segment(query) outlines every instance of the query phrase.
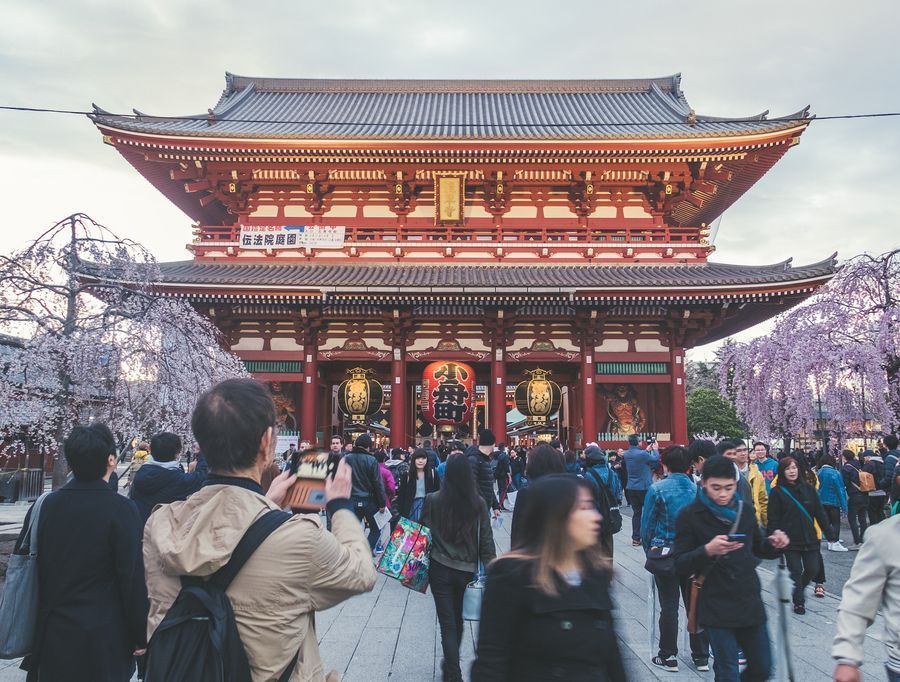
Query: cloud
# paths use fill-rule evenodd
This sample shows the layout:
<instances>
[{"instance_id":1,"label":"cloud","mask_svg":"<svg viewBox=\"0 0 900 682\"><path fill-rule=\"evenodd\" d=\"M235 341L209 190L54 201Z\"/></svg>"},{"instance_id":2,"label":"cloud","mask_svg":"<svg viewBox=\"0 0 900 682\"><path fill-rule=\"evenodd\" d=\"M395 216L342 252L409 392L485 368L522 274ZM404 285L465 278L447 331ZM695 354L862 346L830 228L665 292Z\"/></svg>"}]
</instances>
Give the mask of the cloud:
<instances>
[{"instance_id":1,"label":"cloud","mask_svg":"<svg viewBox=\"0 0 900 682\"><path fill-rule=\"evenodd\" d=\"M163 0L43 0L39 2L0 0L0 69L3 103L87 109L93 101L108 109L177 115L204 112L219 99L225 70L246 75L387 78L578 78L656 76L682 72L684 90L697 112L736 117L770 109L773 115L791 113L808 104L817 115L900 109L900 58L895 33L900 21L900 2L873 0L864 4L806 2L701 2L676 7L660 0L625 3L571 2L563 6L528 0L512 3L459 2L444 4L396 0L382 4L353 0L318 3L266 0L254 3ZM863 250L883 251L898 244L893 165L900 149L900 119L845 122L816 121L797 146L725 214L717 245L716 260L746 263L774 262L793 255L797 264L817 260L836 250L845 258ZM75 211L89 210L123 234L147 242L161 258L182 258L191 222L138 175L99 135L86 119L0 112L0 173L5 191L5 219L17 229L2 231L0 247L5 249L52 221Z\"/></svg>"}]
</instances>

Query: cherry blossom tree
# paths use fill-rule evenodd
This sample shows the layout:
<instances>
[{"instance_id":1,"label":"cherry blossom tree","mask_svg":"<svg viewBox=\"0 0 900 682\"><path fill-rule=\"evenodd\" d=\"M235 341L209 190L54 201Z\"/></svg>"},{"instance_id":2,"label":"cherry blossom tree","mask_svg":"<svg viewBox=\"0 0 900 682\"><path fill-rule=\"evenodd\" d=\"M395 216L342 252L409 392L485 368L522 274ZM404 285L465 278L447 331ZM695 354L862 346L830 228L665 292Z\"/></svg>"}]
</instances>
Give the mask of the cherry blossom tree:
<instances>
[{"instance_id":1,"label":"cherry blossom tree","mask_svg":"<svg viewBox=\"0 0 900 682\"><path fill-rule=\"evenodd\" d=\"M58 453L54 466L54 488L63 482L68 471L60 449L65 434L76 424L96 420L106 421L122 443L165 429L189 434L189 421L195 398L208 387L225 378L248 375L240 361L221 346L218 329L186 303L157 295L154 285L159 274L153 257L139 244L119 237L84 214L75 214L55 224L22 251L0 257L0 332L23 339L21 350L5 355L0 380L0 434L7 449L23 448L27 445Z\"/></svg>"},{"instance_id":2,"label":"cherry blossom tree","mask_svg":"<svg viewBox=\"0 0 900 682\"><path fill-rule=\"evenodd\" d=\"M842 266L832 281L806 303L777 318L773 332L744 344L728 344L719 353L721 386L734 400L738 413L756 435L763 437L788 437L801 431L812 432L827 418L829 430L848 435L864 435L873 423L881 424L885 431L895 430L900 424L900 248L877 256L865 254L851 259Z\"/></svg>"}]
</instances>

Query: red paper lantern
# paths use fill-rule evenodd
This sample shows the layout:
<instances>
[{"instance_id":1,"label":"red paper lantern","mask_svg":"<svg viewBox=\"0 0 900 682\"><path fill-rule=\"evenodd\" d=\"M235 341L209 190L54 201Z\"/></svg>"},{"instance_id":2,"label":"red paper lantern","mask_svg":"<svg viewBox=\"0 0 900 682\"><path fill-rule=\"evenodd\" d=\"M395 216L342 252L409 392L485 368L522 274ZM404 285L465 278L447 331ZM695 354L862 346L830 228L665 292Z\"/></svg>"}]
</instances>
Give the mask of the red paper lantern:
<instances>
[{"instance_id":1,"label":"red paper lantern","mask_svg":"<svg viewBox=\"0 0 900 682\"><path fill-rule=\"evenodd\" d=\"M432 424L440 426L458 426L471 421L474 409L475 372L468 364L455 361L438 361L430 364L425 368L422 379L421 402L421 409L424 419Z\"/></svg>"}]
</instances>

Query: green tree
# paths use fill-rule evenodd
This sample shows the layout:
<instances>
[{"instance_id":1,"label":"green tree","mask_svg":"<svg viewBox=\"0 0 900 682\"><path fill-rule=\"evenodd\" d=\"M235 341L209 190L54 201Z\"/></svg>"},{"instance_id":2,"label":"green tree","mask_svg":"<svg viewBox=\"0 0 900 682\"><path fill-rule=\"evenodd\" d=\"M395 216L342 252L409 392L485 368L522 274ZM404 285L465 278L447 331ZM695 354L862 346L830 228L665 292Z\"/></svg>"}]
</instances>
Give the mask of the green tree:
<instances>
[{"instance_id":1,"label":"green tree","mask_svg":"<svg viewBox=\"0 0 900 682\"><path fill-rule=\"evenodd\" d=\"M687 398L687 417L689 434L717 432L722 437L743 438L747 435L744 426L738 419L734 405L727 401L715 390L707 388L701 388L693 391Z\"/></svg>"}]
</instances>

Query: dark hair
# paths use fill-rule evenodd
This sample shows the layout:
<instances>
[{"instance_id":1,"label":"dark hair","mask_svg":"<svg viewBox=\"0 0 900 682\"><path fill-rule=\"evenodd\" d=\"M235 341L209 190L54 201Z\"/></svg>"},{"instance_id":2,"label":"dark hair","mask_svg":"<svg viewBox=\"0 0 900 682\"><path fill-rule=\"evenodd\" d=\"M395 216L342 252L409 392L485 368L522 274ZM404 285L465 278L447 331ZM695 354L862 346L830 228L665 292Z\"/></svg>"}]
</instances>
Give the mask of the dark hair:
<instances>
[{"instance_id":1,"label":"dark hair","mask_svg":"<svg viewBox=\"0 0 900 682\"><path fill-rule=\"evenodd\" d=\"M852 461L856 459L856 455L853 451L849 449L845 449L842 453L843 459L848 462Z\"/></svg>"},{"instance_id":2,"label":"dark hair","mask_svg":"<svg viewBox=\"0 0 900 682\"><path fill-rule=\"evenodd\" d=\"M373 454L377 462L382 463L387 462L387 453L383 449L377 449Z\"/></svg>"},{"instance_id":3,"label":"dark hair","mask_svg":"<svg viewBox=\"0 0 900 682\"><path fill-rule=\"evenodd\" d=\"M804 482L804 470L798 460L792 456L786 456L779 460L777 471L776 470L777 481L776 485L779 486L788 484L785 472L791 465L795 465L798 470L797 484Z\"/></svg>"},{"instance_id":4,"label":"dark hair","mask_svg":"<svg viewBox=\"0 0 900 682\"><path fill-rule=\"evenodd\" d=\"M173 462L182 449L182 442L180 437L176 434L169 432L162 432L153 436L150 442L150 449L153 460L161 462Z\"/></svg>"},{"instance_id":5,"label":"dark hair","mask_svg":"<svg viewBox=\"0 0 900 682\"><path fill-rule=\"evenodd\" d=\"M737 448L737 442L731 439L725 438L718 442L716 446L717 452L719 455L723 455L726 451Z\"/></svg>"},{"instance_id":6,"label":"dark hair","mask_svg":"<svg viewBox=\"0 0 900 682\"><path fill-rule=\"evenodd\" d=\"M267 430L275 426L276 420L275 408L270 391L264 384L252 379L232 379L221 382L205 392L198 400L192 416L192 430L207 460L210 470L225 473L249 469L255 464L261 441Z\"/></svg>"},{"instance_id":7,"label":"dark hair","mask_svg":"<svg viewBox=\"0 0 900 682\"><path fill-rule=\"evenodd\" d=\"M465 456L457 454L447 458L440 494L444 507L436 519L435 530L444 538L453 543L462 543L472 533L480 516L486 509L484 500L477 491L471 466Z\"/></svg>"},{"instance_id":8,"label":"dark hair","mask_svg":"<svg viewBox=\"0 0 900 682\"><path fill-rule=\"evenodd\" d=\"M345 445L343 437L339 434L333 434L330 439L329 442L336 439L340 442L343 447L344 443Z\"/></svg>"},{"instance_id":9,"label":"dark hair","mask_svg":"<svg viewBox=\"0 0 900 682\"><path fill-rule=\"evenodd\" d=\"M883 437L883 442L886 447L890 450L896 450L898 447L898 437L892 434L888 434Z\"/></svg>"},{"instance_id":10,"label":"dark hair","mask_svg":"<svg viewBox=\"0 0 900 682\"><path fill-rule=\"evenodd\" d=\"M754 449L758 446L762 446L765 448L767 455L770 451L770 446L766 443L759 441L755 441L752 446L752 449Z\"/></svg>"},{"instance_id":11,"label":"dark hair","mask_svg":"<svg viewBox=\"0 0 900 682\"><path fill-rule=\"evenodd\" d=\"M557 450L561 450L562 446L561 447L561 442L558 438L554 438L556 439L551 440L550 445L553 448Z\"/></svg>"},{"instance_id":12,"label":"dark hair","mask_svg":"<svg viewBox=\"0 0 900 682\"><path fill-rule=\"evenodd\" d=\"M833 455L826 453L822 454L818 460L817 465L820 468L824 466L830 466L834 468L836 465L836 461Z\"/></svg>"},{"instance_id":13,"label":"dark hair","mask_svg":"<svg viewBox=\"0 0 900 682\"><path fill-rule=\"evenodd\" d=\"M548 444L544 443L529 450L527 455L526 472L529 482L549 474L559 474L565 472L565 464L560 452Z\"/></svg>"},{"instance_id":14,"label":"dark hair","mask_svg":"<svg viewBox=\"0 0 900 682\"><path fill-rule=\"evenodd\" d=\"M685 473L690 469L691 465L687 450L683 446L673 445L662 451L661 456L661 460L664 466L672 473Z\"/></svg>"},{"instance_id":15,"label":"dark hair","mask_svg":"<svg viewBox=\"0 0 900 682\"><path fill-rule=\"evenodd\" d=\"M629 446L636 447L639 443L639 437L635 434L631 434L630 436L629 434L627 441L629 445Z\"/></svg>"},{"instance_id":16,"label":"dark hair","mask_svg":"<svg viewBox=\"0 0 900 682\"><path fill-rule=\"evenodd\" d=\"M566 450L564 454L565 464L574 464L576 461L576 453L572 450Z\"/></svg>"},{"instance_id":17,"label":"dark hair","mask_svg":"<svg viewBox=\"0 0 900 682\"><path fill-rule=\"evenodd\" d=\"M426 439L424 440L423 441L423 448L430 448L432 444L431 440L427 439Z\"/></svg>"},{"instance_id":18,"label":"dark hair","mask_svg":"<svg viewBox=\"0 0 900 682\"><path fill-rule=\"evenodd\" d=\"M711 478L717 478L735 480L737 479L737 472L734 463L729 459L721 455L716 455L706 460L703 467L701 475L702 480L705 481Z\"/></svg>"},{"instance_id":19,"label":"dark hair","mask_svg":"<svg viewBox=\"0 0 900 682\"><path fill-rule=\"evenodd\" d=\"M65 440L63 446L63 450L66 460L76 479L83 481L92 481L99 480L106 474L109 456L116 454L115 440L109 428L103 423L98 422L87 426L78 426L73 429Z\"/></svg>"},{"instance_id":20,"label":"dark hair","mask_svg":"<svg viewBox=\"0 0 900 682\"><path fill-rule=\"evenodd\" d=\"M716 446L712 441L707 440L695 439L689 446L687 452L691 465L697 464L702 457L706 461L718 454Z\"/></svg>"},{"instance_id":21,"label":"dark hair","mask_svg":"<svg viewBox=\"0 0 900 682\"><path fill-rule=\"evenodd\" d=\"M461 441L455 440L449 442L448 447L448 454L457 451L461 453L465 453L466 447Z\"/></svg>"},{"instance_id":22,"label":"dark hair","mask_svg":"<svg viewBox=\"0 0 900 682\"><path fill-rule=\"evenodd\" d=\"M558 579L554 569L561 558L570 539L566 531L569 518L577 506L579 488L586 490L593 500L594 490L586 480L574 476L564 474L546 476L528 487L528 504L523 507L522 532L508 557L528 559L533 563L533 578L535 586L545 594L554 595L558 593ZM605 562L599 544L582 552L580 558L585 569L600 569Z\"/></svg>"}]
</instances>

